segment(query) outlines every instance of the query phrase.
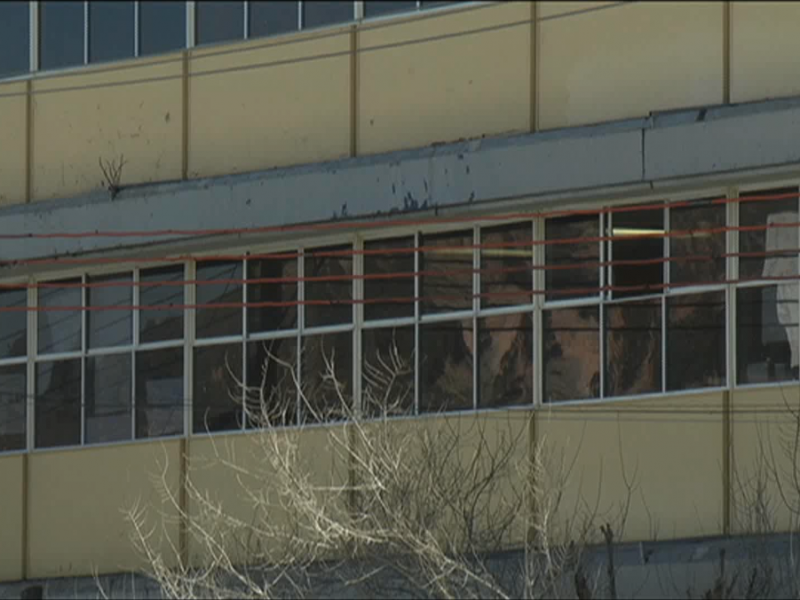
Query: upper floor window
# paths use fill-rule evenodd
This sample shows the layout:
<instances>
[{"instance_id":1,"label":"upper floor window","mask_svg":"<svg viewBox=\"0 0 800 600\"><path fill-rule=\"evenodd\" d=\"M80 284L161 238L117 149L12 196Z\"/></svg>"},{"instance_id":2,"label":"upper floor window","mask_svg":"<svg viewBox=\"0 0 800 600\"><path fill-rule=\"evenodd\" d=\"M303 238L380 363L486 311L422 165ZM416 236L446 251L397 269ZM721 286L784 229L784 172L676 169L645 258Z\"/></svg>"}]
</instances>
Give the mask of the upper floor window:
<instances>
[{"instance_id":1,"label":"upper floor window","mask_svg":"<svg viewBox=\"0 0 800 600\"><path fill-rule=\"evenodd\" d=\"M244 38L244 3L227 1L205 1L196 3L196 25L197 43L202 44L229 41Z\"/></svg>"},{"instance_id":2,"label":"upper floor window","mask_svg":"<svg viewBox=\"0 0 800 600\"><path fill-rule=\"evenodd\" d=\"M379 1L377 0L364 2L364 16L368 18L401 12L409 12L415 10L417 6L417 2L413 1Z\"/></svg>"},{"instance_id":3,"label":"upper floor window","mask_svg":"<svg viewBox=\"0 0 800 600\"><path fill-rule=\"evenodd\" d=\"M310 28L318 27L351 21L354 17L354 4L350 2L330 1L321 1L317 2L303 2L303 28Z\"/></svg>"},{"instance_id":4,"label":"upper floor window","mask_svg":"<svg viewBox=\"0 0 800 600\"><path fill-rule=\"evenodd\" d=\"M40 69L53 69L84 64L85 19L84 2L72 1L56 2L40 2L39 7L40 33L39 37Z\"/></svg>"},{"instance_id":5,"label":"upper floor window","mask_svg":"<svg viewBox=\"0 0 800 600\"><path fill-rule=\"evenodd\" d=\"M185 2L173 1L158 2L148 1L139 2L139 55L144 56L180 49L186 47L186 7Z\"/></svg>"},{"instance_id":6,"label":"upper floor window","mask_svg":"<svg viewBox=\"0 0 800 600\"><path fill-rule=\"evenodd\" d=\"M15 2L0 2L0 77L11 76L29 71L30 39L30 14L28 2Z\"/></svg>"},{"instance_id":7,"label":"upper floor window","mask_svg":"<svg viewBox=\"0 0 800 600\"><path fill-rule=\"evenodd\" d=\"M133 1L117 2L99 2L95 1L89 3L88 9L89 27L89 62L98 62L122 59L132 57L135 53L134 40L135 16L134 12L135 6Z\"/></svg>"},{"instance_id":8,"label":"upper floor window","mask_svg":"<svg viewBox=\"0 0 800 600\"><path fill-rule=\"evenodd\" d=\"M299 11L297 2L256 1L248 4L249 37L258 37L296 31L299 27Z\"/></svg>"}]
</instances>

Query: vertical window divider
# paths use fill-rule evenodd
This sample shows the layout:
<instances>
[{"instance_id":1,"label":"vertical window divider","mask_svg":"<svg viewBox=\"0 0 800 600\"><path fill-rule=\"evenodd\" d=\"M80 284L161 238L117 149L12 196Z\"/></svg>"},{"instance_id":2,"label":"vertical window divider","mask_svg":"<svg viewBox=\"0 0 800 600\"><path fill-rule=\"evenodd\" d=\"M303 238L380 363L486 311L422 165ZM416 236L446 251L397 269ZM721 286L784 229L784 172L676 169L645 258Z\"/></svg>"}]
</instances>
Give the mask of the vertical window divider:
<instances>
[{"instance_id":1,"label":"vertical window divider","mask_svg":"<svg viewBox=\"0 0 800 600\"><path fill-rule=\"evenodd\" d=\"M303 422L301 421L302 415L301 385L303 350L303 335L305 323L305 249L301 246L297 251L297 257L298 263L297 267L298 277L298 328L296 348L295 382L292 383L296 386L295 392L296 402L295 400L296 420L298 427Z\"/></svg>"},{"instance_id":2,"label":"vertical window divider","mask_svg":"<svg viewBox=\"0 0 800 600\"><path fill-rule=\"evenodd\" d=\"M419 231L414 232L414 354L414 415L419 415L420 369L420 327L419 323L420 319L420 302L419 298L420 292L420 259L419 244L420 240Z\"/></svg>"},{"instance_id":3,"label":"vertical window divider","mask_svg":"<svg viewBox=\"0 0 800 600\"><path fill-rule=\"evenodd\" d=\"M37 72L39 67L39 4L38 0L34 0L29 3L29 30L30 34L29 39L29 67L31 72Z\"/></svg>"},{"instance_id":4,"label":"vertical window divider","mask_svg":"<svg viewBox=\"0 0 800 600\"><path fill-rule=\"evenodd\" d=\"M299 0L297 4L298 12L298 30L302 30L304 25L303 20L303 1Z\"/></svg>"},{"instance_id":5,"label":"vertical window divider","mask_svg":"<svg viewBox=\"0 0 800 600\"><path fill-rule=\"evenodd\" d=\"M364 305L361 301L364 297L364 256L363 252L364 244L362 236L356 234L353 247L355 251L353 263L353 271L354 275L352 296L355 301L353 305L353 356L352 367L353 389L352 409L356 415L361 416L363 408L362 389L362 362L363 358L362 339L362 334L364 319Z\"/></svg>"},{"instance_id":6,"label":"vertical window divider","mask_svg":"<svg viewBox=\"0 0 800 600\"><path fill-rule=\"evenodd\" d=\"M186 48L192 48L196 46L196 2L193 0L188 0L186 4Z\"/></svg>"},{"instance_id":7,"label":"vertical window divider","mask_svg":"<svg viewBox=\"0 0 800 600\"><path fill-rule=\"evenodd\" d=\"M533 243L531 249L533 266L532 291L533 316L532 320L533 332L532 338L533 344L532 354L534 367L532 377L533 403L534 407L540 407L543 403L543 336L542 332L543 322L543 307L545 300L544 296L546 277L545 272L541 267L545 266L546 247L540 242L545 241L545 222L541 217L535 217L532 222L532 239Z\"/></svg>"},{"instance_id":8,"label":"vertical window divider","mask_svg":"<svg viewBox=\"0 0 800 600\"><path fill-rule=\"evenodd\" d=\"M481 234L479 225L473 225L473 251L472 255L473 275L472 281L473 287L472 310L472 321L473 357L472 361L473 365L472 371L473 405L473 410L477 410L478 405L479 385L479 360L480 356L477 314L480 308L481 279L479 270L481 263Z\"/></svg>"},{"instance_id":9,"label":"vertical window divider","mask_svg":"<svg viewBox=\"0 0 800 600\"><path fill-rule=\"evenodd\" d=\"M796 335L800 336L800 277L798 277L794 283L797 288L798 293L797 302L798 316L797 331ZM797 266L794 276L800 276L800 252L798 252L797 259ZM800 195L796 200L798 217L800 217ZM800 242L800 233L797 237L796 247ZM800 188L800 182L795 184Z\"/></svg>"},{"instance_id":10,"label":"vertical window divider","mask_svg":"<svg viewBox=\"0 0 800 600\"><path fill-rule=\"evenodd\" d=\"M89 65L89 24L90 18L89 1L85 0L84 5L84 65Z\"/></svg>"},{"instance_id":11,"label":"vertical window divider","mask_svg":"<svg viewBox=\"0 0 800 600\"><path fill-rule=\"evenodd\" d=\"M354 18L356 21L364 19L364 4L363 0L358 2L358 0L354 2Z\"/></svg>"},{"instance_id":12,"label":"vertical window divider","mask_svg":"<svg viewBox=\"0 0 800 600\"><path fill-rule=\"evenodd\" d=\"M140 41L139 24L140 8L140 4L139 0L134 0L134 57L139 57L140 53Z\"/></svg>"},{"instance_id":13,"label":"vertical window divider","mask_svg":"<svg viewBox=\"0 0 800 600\"><path fill-rule=\"evenodd\" d=\"M607 261L610 263L611 258L611 245L610 241L606 242L601 238L606 238L612 230L610 226L611 220L611 213L599 213L599 230L601 239L600 244L600 289L598 295L599 301L598 314L599 354L599 365L600 383L599 398L603 399L605 396L606 363L605 359L606 349L605 314L605 306L606 298L609 292L605 291L607 274L610 283L611 277L611 268L609 263L608 267L603 266ZM606 225L607 220L609 225Z\"/></svg>"},{"instance_id":14,"label":"vertical window divider","mask_svg":"<svg viewBox=\"0 0 800 600\"><path fill-rule=\"evenodd\" d=\"M136 419L137 415L136 406L136 366L137 352L140 341L140 310L139 308L141 300L140 287L140 269L136 266L133 271L132 280L133 287L132 292L132 297L134 309L132 316L132 325L133 329L132 336L133 347L131 353L131 384L130 388L131 398L131 440L136 440Z\"/></svg>"},{"instance_id":15,"label":"vertical window divider","mask_svg":"<svg viewBox=\"0 0 800 600\"><path fill-rule=\"evenodd\" d=\"M193 398L194 394L193 383L193 372L194 360L193 351L196 333L196 325L195 320L196 308L189 308L184 315L184 396L182 400L184 421L184 437L190 437L192 433L193 415ZM196 302L196 284L184 283L185 302L189 306L194 307ZM185 281L196 281L196 260L190 260L186 262L184 271Z\"/></svg>"},{"instance_id":16,"label":"vertical window divider","mask_svg":"<svg viewBox=\"0 0 800 600\"><path fill-rule=\"evenodd\" d=\"M661 392L666 394L667 388L667 322L667 299L669 295L671 279L670 242L671 238L667 235L662 238L663 246L663 254L665 259L663 263L663 281L665 285L662 289L661 298L661 385ZM671 230L669 206L665 206L663 210L663 229L668 234Z\"/></svg>"},{"instance_id":17,"label":"vertical window divider","mask_svg":"<svg viewBox=\"0 0 800 600\"><path fill-rule=\"evenodd\" d=\"M249 39L249 26L248 28L250 2L246 0L243 3L243 39L245 40Z\"/></svg>"},{"instance_id":18,"label":"vertical window divider","mask_svg":"<svg viewBox=\"0 0 800 600\"><path fill-rule=\"evenodd\" d=\"M34 435L35 419L35 385L37 345L38 338L36 329L38 321L36 308L38 304L37 290L33 285L36 280L32 277L27 280L30 286L27 291L27 301L29 309L26 314L28 330L27 335L27 344L26 385L26 449L30 452L34 447L35 439Z\"/></svg>"},{"instance_id":19,"label":"vertical window divider","mask_svg":"<svg viewBox=\"0 0 800 600\"><path fill-rule=\"evenodd\" d=\"M738 227L739 223L739 201L735 201L726 203L726 220L728 229L726 233L726 252L728 256L726 262L726 279L729 283L725 286L727 303L726 334L727 341L726 360L728 389L732 389L738 383L737 358L736 346L737 342L737 333L736 329L737 317L737 286L734 282L738 279L739 261L737 256L739 245ZM738 191L734 188L728 188L726 198L731 200L738 197Z\"/></svg>"},{"instance_id":20,"label":"vertical window divider","mask_svg":"<svg viewBox=\"0 0 800 600\"><path fill-rule=\"evenodd\" d=\"M248 273L249 259L244 257L243 262L242 277L243 281L242 288L242 300L243 304L242 313L242 337L241 346L242 350L241 355L241 388L242 418L241 429L246 431L247 416L246 412L247 374L247 363L248 313L249 309L247 305L249 296L247 283L248 279Z\"/></svg>"},{"instance_id":21,"label":"vertical window divider","mask_svg":"<svg viewBox=\"0 0 800 600\"><path fill-rule=\"evenodd\" d=\"M81 427L81 446L86 445L86 419L85 408L86 404L85 400L86 394L86 355L88 346L87 341L88 334L87 327L88 314L87 313L88 300L87 296L88 294L86 286L87 280L87 276L84 272L81 276L81 283L84 284L81 288L81 305L83 310L81 312L81 378L80 393Z\"/></svg>"}]
</instances>

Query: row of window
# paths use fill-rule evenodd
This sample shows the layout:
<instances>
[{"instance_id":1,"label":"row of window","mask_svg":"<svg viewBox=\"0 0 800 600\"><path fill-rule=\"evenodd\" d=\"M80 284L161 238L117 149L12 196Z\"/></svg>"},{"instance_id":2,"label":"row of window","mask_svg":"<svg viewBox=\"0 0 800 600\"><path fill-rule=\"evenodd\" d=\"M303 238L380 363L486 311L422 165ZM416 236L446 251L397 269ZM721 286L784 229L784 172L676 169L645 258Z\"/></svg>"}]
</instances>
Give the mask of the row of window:
<instances>
[{"instance_id":1,"label":"row of window","mask_svg":"<svg viewBox=\"0 0 800 600\"><path fill-rule=\"evenodd\" d=\"M241 260L201 259L184 264L139 268L129 272L34 283L32 288L0 291L0 307L24 312L0 311L0 451L88 444L261 426L327 420L342 418L341 399L356 403L367 415L397 415L506 406L602 398L798 379L798 188L765 191L733 206L713 200L682 202L658 211L629 206L597 215L578 215L446 231L414 233L386 239L249 256ZM325 375L326 359L332 359L338 385ZM759 198L795 195L778 201Z\"/></svg>"},{"instance_id":2,"label":"row of window","mask_svg":"<svg viewBox=\"0 0 800 600\"><path fill-rule=\"evenodd\" d=\"M5 1L0 4L0 78L21 74L33 70L45 70L157 54L187 47L187 21L194 15L194 43L203 44L274 35L304 29L344 23L356 19L358 3L341 1L294 2L278 1L197 1L192 14L188 2L122 1L40 1L34 6L39 28L32 27L31 2ZM367 1L363 3L363 16L367 18L448 4L452 2ZM32 37L38 49L38 64L32 65L30 52Z\"/></svg>"}]
</instances>

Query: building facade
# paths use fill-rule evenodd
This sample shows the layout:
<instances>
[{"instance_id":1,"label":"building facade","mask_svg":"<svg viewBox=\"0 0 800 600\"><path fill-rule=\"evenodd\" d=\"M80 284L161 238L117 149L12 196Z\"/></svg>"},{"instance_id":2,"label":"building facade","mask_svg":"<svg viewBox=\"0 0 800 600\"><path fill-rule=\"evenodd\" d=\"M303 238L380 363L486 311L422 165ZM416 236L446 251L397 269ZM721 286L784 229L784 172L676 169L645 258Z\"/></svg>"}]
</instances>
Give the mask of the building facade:
<instances>
[{"instance_id":1,"label":"building facade","mask_svg":"<svg viewBox=\"0 0 800 600\"><path fill-rule=\"evenodd\" d=\"M635 472L639 493L630 508L624 541L725 536L750 531L737 511L736 488L747 485L765 448L779 448L798 400L798 203L800 199L800 77L794 68L800 7L790 3L492 2L10 2L0 4L0 394L0 581L122 572L139 564L119 508L148 495L153 464L167 455L175 485L185 476L224 499L226 475L213 469L187 474L185 465L209 455L218 440L241 446L251 434L245 391L231 395L237 380L270 387L280 374L261 368L268 350L290 362L317 407L293 399L279 426L307 425L333 403L322 376L322 356L333 354L343 387L361 411L431 427L446 420L483 423L495 435L511 434L567 452L575 464L568 504L589 493L600 508L612 510ZM395 404L380 404L369 380L370 360L394 346L406 365ZM326 423L304 428L301 452L318 458L314 468L336 479L346 469L324 450ZM772 481L775 528L790 529L794 512L777 502L781 482ZM792 456L771 452L790 473Z\"/></svg>"}]
</instances>

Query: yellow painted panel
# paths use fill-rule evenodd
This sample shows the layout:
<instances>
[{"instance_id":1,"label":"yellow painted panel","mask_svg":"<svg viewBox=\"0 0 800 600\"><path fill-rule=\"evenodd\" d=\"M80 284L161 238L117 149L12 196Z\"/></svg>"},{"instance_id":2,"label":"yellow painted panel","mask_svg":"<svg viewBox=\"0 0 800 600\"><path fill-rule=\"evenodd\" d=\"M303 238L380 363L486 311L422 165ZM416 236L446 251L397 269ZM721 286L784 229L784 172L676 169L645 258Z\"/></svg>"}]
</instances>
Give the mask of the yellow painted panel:
<instances>
[{"instance_id":1,"label":"yellow painted panel","mask_svg":"<svg viewBox=\"0 0 800 600\"><path fill-rule=\"evenodd\" d=\"M248 544L271 542L278 538L271 535L250 535L251 527L271 527L285 533L289 527L297 526L300 521L291 517L282 506L272 461L289 455L299 477L307 477L312 484L322 486L340 486L345 483L347 475L338 440L345 434L342 427L311 427L304 430L290 429L274 432L255 432L251 434L218 435L191 439L189 476L191 485L188 502L191 521L188 538L190 559L195 565L208 554L208 545L203 543L200 531L209 532L219 542L228 544L227 549L236 561L243 558L236 552L249 548ZM214 512L216 507L220 508L223 518ZM267 547L262 549L273 552L279 549ZM263 502L253 502L258 496Z\"/></svg>"},{"instance_id":2,"label":"yellow painted panel","mask_svg":"<svg viewBox=\"0 0 800 600\"><path fill-rule=\"evenodd\" d=\"M795 437L800 433L797 417L800 406L800 388L796 384L788 386L735 391L732 400L732 528L735 533L752 533L776 530L780 531L795 530L797 525L797 511L800 506L800 486L794 478L800 473L800 438Z\"/></svg>"},{"instance_id":3,"label":"yellow painted panel","mask_svg":"<svg viewBox=\"0 0 800 600\"><path fill-rule=\"evenodd\" d=\"M66 197L105 187L99 161L110 162L125 159L120 181L122 185L177 179L181 177L182 103L181 61L158 65L147 64L140 68L94 73L87 71L63 77L34 80L33 175L33 198L37 200ZM170 77L170 79L110 87L101 86L128 81ZM70 91L55 91L83 87Z\"/></svg>"},{"instance_id":4,"label":"yellow painted panel","mask_svg":"<svg viewBox=\"0 0 800 600\"><path fill-rule=\"evenodd\" d=\"M531 8L529 2L509 3L417 21L413 20L360 33L358 120L358 152L366 154L428 145L434 143L530 129L530 62ZM510 23L519 23L513 27L386 49L368 50L372 47L405 43L433 36L443 36Z\"/></svg>"},{"instance_id":5,"label":"yellow painted panel","mask_svg":"<svg viewBox=\"0 0 800 600\"><path fill-rule=\"evenodd\" d=\"M0 581L14 581L22 578L23 552L23 468L24 458L20 455L0 457L0 511Z\"/></svg>"},{"instance_id":6,"label":"yellow painted panel","mask_svg":"<svg viewBox=\"0 0 800 600\"><path fill-rule=\"evenodd\" d=\"M197 50L191 63L190 100L189 177L202 177L341 158L350 153L350 36L346 34L285 45L266 45L263 39L253 43L258 49L219 56L208 56L209 51ZM337 56L304 61L315 56L330 54ZM249 67L273 63L286 63L256 68ZM209 76L202 73L223 71ZM244 69L225 73L225 69ZM236 50L248 47L238 44Z\"/></svg>"},{"instance_id":7,"label":"yellow painted panel","mask_svg":"<svg viewBox=\"0 0 800 600\"><path fill-rule=\"evenodd\" d=\"M148 510L146 527L155 526L153 542L166 541L165 534L177 546L177 530L176 513L162 502L153 484L152 477L160 477L162 465L169 464L165 479L174 491L179 484L179 441L163 441L35 453L30 455L30 501L29 524L30 576L35 578L87 575L94 573L112 573L141 567L140 557L131 539L132 529L125 519L124 512L137 505ZM163 549L165 560L170 561L170 550L166 545ZM163 512L168 516L165 522L157 512Z\"/></svg>"},{"instance_id":8,"label":"yellow painted panel","mask_svg":"<svg viewBox=\"0 0 800 600\"><path fill-rule=\"evenodd\" d=\"M722 394L701 395L612 402L581 407L555 407L538 413L537 435L548 470L550 488L564 491L560 504L555 503L552 494L546 497L555 506L552 536L557 539L571 533L573 540L588 517L593 520L592 532L597 535L599 525L608 522L615 526L617 539L636 541L656 538L660 540L721 534L723 522L723 445ZM690 414L680 414L687 410L697 411Z\"/></svg>"},{"instance_id":9,"label":"yellow painted panel","mask_svg":"<svg viewBox=\"0 0 800 600\"><path fill-rule=\"evenodd\" d=\"M546 19L571 13L577 13L583 11L590 11L594 9L610 8L618 2L610 1L577 1L573 2L553 1L538 2L538 17Z\"/></svg>"},{"instance_id":10,"label":"yellow painted panel","mask_svg":"<svg viewBox=\"0 0 800 600\"><path fill-rule=\"evenodd\" d=\"M789 2L763 2L734 2L731 7L731 101L739 102L800 94L800 73L797 68L796 57L800 51L800 4Z\"/></svg>"},{"instance_id":11,"label":"yellow painted panel","mask_svg":"<svg viewBox=\"0 0 800 600\"><path fill-rule=\"evenodd\" d=\"M26 100L24 93L27 85L23 83L9 83L0 85L0 206L21 203L25 202L26 168ZM24 94L3 97L6 94Z\"/></svg>"},{"instance_id":12,"label":"yellow painted panel","mask_svg":"<svg viewBox=\"0 0 800 600\"><path fill-rule=\"evenodd\" d=\"M653 111L721 103L723 98L723 4L710 2L622 3L610 8L540 22L539 103L539 127L549 129L644 116Z\"/></svg>"}]
</instances>

